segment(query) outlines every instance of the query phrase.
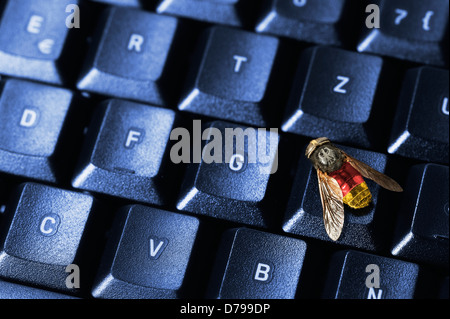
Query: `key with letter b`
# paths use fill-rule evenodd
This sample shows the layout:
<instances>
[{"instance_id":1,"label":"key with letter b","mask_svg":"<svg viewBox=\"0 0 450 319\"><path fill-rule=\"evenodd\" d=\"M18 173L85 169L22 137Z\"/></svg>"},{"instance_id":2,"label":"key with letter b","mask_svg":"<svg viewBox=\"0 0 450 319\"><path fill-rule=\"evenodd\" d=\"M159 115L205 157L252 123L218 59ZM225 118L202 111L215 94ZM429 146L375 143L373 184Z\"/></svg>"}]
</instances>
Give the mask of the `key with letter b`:
<instances>
[{"instance_id":1,"label":"key with letter b","mask_svg":"<svg viewBox=\"0 0 450 319\"><path fill-rule=\"evenodd\" d=\"M164 202L162 187L161 171L164 163L163 159L166 152L166 148L175 118L175 111L121 100L109 100L100 105L87 134L87 140L84 146L84 150L79 162L78 168L72 181L73 187L146 202L160 204Z\"/></svg>"},{"instance_id":2,"label":"key with letter b","mask_svg":"<svg viewBox=\"0 0 450 319\"><path fill-rule=\"evenodd\" d=\"M219 250L208 293L210 298L231 299L294 299L307 248L306 243L301 240L244 228L231 229L225 233Z\"/></svg>"}]
</instances>

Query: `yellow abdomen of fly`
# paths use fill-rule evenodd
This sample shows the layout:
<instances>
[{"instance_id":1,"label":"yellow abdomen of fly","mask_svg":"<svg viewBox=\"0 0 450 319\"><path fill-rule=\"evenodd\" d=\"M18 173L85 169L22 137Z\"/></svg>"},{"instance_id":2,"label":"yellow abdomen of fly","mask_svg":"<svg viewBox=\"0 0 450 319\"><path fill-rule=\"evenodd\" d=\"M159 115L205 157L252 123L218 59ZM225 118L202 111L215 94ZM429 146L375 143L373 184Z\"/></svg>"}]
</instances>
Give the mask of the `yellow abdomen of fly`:
<instances>
[{"instance_id":1,"label":"yellow abdomen of fly","mask_svg":"<svg viewBox=\"0 0 450 319\"><path fill-rule=\"evenodd\" d=\"M350 207L356 209L367 207L370 203L372 199L372 196L368 187L366 183L361 175L357 170L352 167L350 163L345 162L340 169L329 174L329 176L333 177L338 183L342 191L344 204L346 204Z\"/></svg>"},{"instance_id":2,"label":"yellow abdomen of fly","mask_svg":"<svg viewBox=\"0 0 450 319\"><path fill-rule=\"evenodd\" d=\"M361 183L352 188L343 198L343 202L352 208L357 209L363 208L368 206L372 200L372 196L370 191L365 181Z\"/></svg>"}]
</instances>

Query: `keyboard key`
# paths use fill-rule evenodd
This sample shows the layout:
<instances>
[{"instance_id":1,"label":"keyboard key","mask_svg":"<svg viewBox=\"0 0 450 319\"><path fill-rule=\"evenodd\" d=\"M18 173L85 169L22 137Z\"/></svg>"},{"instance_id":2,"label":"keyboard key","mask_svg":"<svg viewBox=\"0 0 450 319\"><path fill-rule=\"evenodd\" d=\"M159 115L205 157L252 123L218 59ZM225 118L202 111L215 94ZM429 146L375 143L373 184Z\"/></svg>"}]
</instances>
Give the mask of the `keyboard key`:
<instances>
[{"instance_id":1,"label":"keyboard key","mask_svg":"<svg viewBox=\"0 0 450 319\"><path fill-rule=\"evenodd\" d=\"M435 0L425 1L415 0L411 1L395 0L383 0L379 2L380 14L380 28L368 29L364 26L364 33L358 45L357 50L363 52L379 54L426 64L431 64L441 66L448 64L448 55L446 47L448 39L449 3L445 0Z\"/></svg>"},{"instance_id":2,"label":"keyboard key","mask_svg":"<svg viewBox=\"0 0 450 319\"><path fill-rule=\"evenodd\" d=\"M240 0L160 0L156 9L157 13L166 14L183 17L186 17L206 22L236 26L243 26L243 22L240 14L239 5L246 1Z\"/></svg>"},{"instance_id":3,"label":"keyboard key","mask_svg":"<svg viewBox=\"0 0 450 319\"><path fill-rule=\"evenodd\" d=\"M73 187L145 202L157 204L162 204L164 200L163 185L170 187L170 180L162 178L163 164L171 159L163 160L169 138L175 118L175 111L121 100L107 100L100 105L88 131L84 149L72 182Z\"/></svg>"},{"instance_id":4,"label":"keyboard key","mask_svg":"<svg viewBox=\"0 0 450 319\"><path fill-rule=\"evenodd\" d=\"M419 273L419 266L415 264L399 260L383 257L361 252L349 250L336 253L332 259L324 293L324 298L339 299L412 299L416 293Z\"/></svg>"},{"instance_id":5,"label":"keyboard key","mask_svg":"<svg viewBox=\"0 0 450 319\"><path fill-rule=\"evenodd\" d=\"M199 222L197 218L178 214L153 208L137 205L124 207L118 214L111 237L108 242L92 293L95 298L124 298L128 299L141 298L155 299L160 298L178 298L186 275L186 271L191 255L192 248L196 239Z\"/></svg>"},{"instance_id":6,"label":"keyboard key","mask_svg":"<svg viewBox=\"0 0 450 319\"><path fill-rule=\"evenodd\" d=\"M449 299L449 278L448 276L444 278L441 283L440 291L439 295L439 299Z\"/></svg>"},{"instance_id":7,"label":"keyboard key","mask_svg":"<svg viewBox=\"0 0 450 319\"><path fill-rule=\"evenodd\" d=\"M274 111L268 110L268 106L264 104L268 83L278 46L278 40L272 37L254 34L249 32L221 27L212 27L205 35L203 50L198 62L192 70L192 76L188 79L186 92L178 107L181 110L214 117L225 120L230 120L258 126L265 126L270 120L269 114Z\"/></svg>"},{"instance_id":8,"label":"keyboard key","mask_svg":"<svg viewBox=\"0 0 450 319\"><path fill-rule=\"evenodd\" d=\"M20 80L10 79L5 82L0 99L0 171L8 173L51 182L59 181L64 173L67 157L65 153L72 140L68 135L74 135L71 122L68 127L67 118L75 114L70 110L75 100L74 95L70 90ZM70 118L75 121L75 117Z\"/></svg>"},{"instance_id":9,"label":"keyboard key","mask_svg":"<svg viewBox=\"0 0 450 319\"><path fill-rule=\"evenodd\" d=\"M447 70L427 67L422 67L409 70L406 74L392 131L390 144L388 150L389 153L422 160L449 164L449 108L448 104L449 92L449 74Z\"/></svg>"},{"instance_id":10,"label":"keyboard key","mask_svg":"<svg viewBox=\"0 0 450 319\"><path fill-rule=\"evenodd\" d=\"M76 299L76 297L71 296L58 293L21 285L13 283L0 280L0 299Z\"/></svg>"},{"instance_id":11,"label":"keyboard key","mask_svg":"<svg viewBox=\"0 0 450 319\"><path fill-rule=\"evenodd\" d=\"M323 212L317 180L317 173L306 156L302 156L299 162L285 216L282 229L287 233L315 238L326 241L331 241L326 232L323 220ZM372 203L367 207L359 209L353 209L344 204L344 223L342 233L336 242L353 247L373 251L379 251L387 248L388 244L385 230L393 213L390 208L390 204L385 200L380 190L380 186L371 180L364 179L372 195ZM383 154L374 152L335 145L351 156L367 164L378 171L384 173L387 162L387 156Z\"/></svg>"},{"instance_id":12,"label":"keyboard key","mask_svg":"<svg viewBox=\"0 0 450 319\"><path fill-rule=\"evenodd\" d=\"M116 97L131 99L160 105L164 105L165 101L160 85L165 75L164 71L178 23L175 18L158 15L134 9L119 7L105 9L102 22L98 26L98 36L93 41L92 49L87 57L77 85L78 90L91 92Z\"/></svg>"},{"instance_id":13,"label":"keyboard key","mask_svg":"<svg viewBox=\"0 0 450 319\"><path fill-rule=\"evenodd\" d=\"M61 85L68 82L67 76L71 66L75 65L73 51L69 52L67 43L76 40L72 35L78 34L80 29L76 27L75 21L79 21L80 13L73 10L65 12L69 5L79 5L79 0L11 0L7 2L0 21L0 74L19 77ZM66 20L72 16L73 28L70 23L68 28Z\"/></svg>"},{"instance_id":14,"label":"keyboard key","mask_svg":"<svg viewBox=\"0 0 450 319\"><path fill-rule=\"evenodd\" d=\"M403 202L399 216L394 244L391 251L393 255L419 262L448 266L449 256L449 170L447 166L432 164L421 164L415 166L411 169Z\"/></svg>"},{"instance_id":15,"label":"keyboard key","mask_svg":"<svg viewBox=\"0 0 450 319\"><path fill-rule=\"evenodd\" d=\"M116 5L117 6L127 6L139 8L141 5L140 0L91 0L89 1L95 2L107 4L112 6Z\"/></svg>"},{"instance_id":16,"label":"keyboard key","mask_svg":"<svg viewBox=\"0 0 450 319\"><path fill-rule=\"evenodd\" d=\"M283 125L281 130L315 138L319 136L326 136L333 141L366 147L373 146L374 135L379 139L379 130L374 134L374 126L373 119L375 111L373 105L382 66L382 59L378 57L359 54L334 48L320 47L316 47L306 50L302 56L298 69L295 82Z\"/></svg>"},{"instance_id":17,"label":"keyboard key","mask_svg":"<svg viewBox=\"0 0 450 319\"><path fill-rule=\"evenodd\" d=\"M5 216L9 219L3 225L0 242L1 251L0 268L0 277L7 279L23 282L33 285L75 293L77 289L66 282L68 276L75 271L66 272L67 266L76 264L86 277L88 267L84 268L83 261L80 257L80 248L86 232L86 226L94 204L94 199L90 195L73 192L33 183L25 183L19 189L17 199L9 206ZM79 288L83 288L83 276L80 276Z\"/></svg>"},{"instance_id":18,"label":"keyboard key","mask_svg":"<svg viewBox=\"0 0 450 319\"><path fill-rule=\"evenodd\" d=\"M245 228L231 229L224 235L223 240L219 249L208 293L210 298L229 299L291 299L295 297L298 283L307 249L307 245L304 241Z\"/></svg>"},{"instance_id":19,"label":"keyboard key","mask_svg":"<svg viewBox=\"0 0 450 319\"><path fill-rule=\"evenodd\" d=\"M342 45L340 24L344 19L346 23L350 20L344 18L346 0L321 0L317 1L297 0L269 0L266 5L267 9L258 21L255 30L258 32L268 33L280 36L284 36L298 40L322 44L337 45Z\"/></svg>"},{"instance_id":20,"label":"keyboard key","mask_svg":"<svg viewBox=\"0 0 450 319\"><path fill-rule=\"evenodd\" d=\"M204 156L188 168L182 186L177 205L177 209L194 213L256 226L270 227L273 217L270 211L266 195L270 174L276 172L277 166L277 150L279 137L276 132L264 130L260 133L250 128L224 122L213 122L205 130L209 141L203 148L223 153L220 157L206 160ZM233 143L227 135L231 137L234 132L237 137ZM241 147L236 140L244 140ZM265 152L259 148L265 147ZM248 138L243 136L248 133ZM241 128L243 134L239 134ZM216 139L220 139L218 143Z\"/></svg>"}]
</instances>

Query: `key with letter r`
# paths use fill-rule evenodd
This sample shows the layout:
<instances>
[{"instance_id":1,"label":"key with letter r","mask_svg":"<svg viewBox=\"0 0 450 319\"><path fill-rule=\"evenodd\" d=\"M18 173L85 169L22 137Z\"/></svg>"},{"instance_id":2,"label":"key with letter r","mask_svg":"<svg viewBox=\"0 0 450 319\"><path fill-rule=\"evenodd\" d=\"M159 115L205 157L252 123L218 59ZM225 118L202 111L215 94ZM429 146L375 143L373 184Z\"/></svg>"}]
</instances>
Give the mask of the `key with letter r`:
<instances>
[{"instance_id":1,"label":"key with letter r","mask_svg":"<svg viewBox=\"0 0 450 319\"><path fill-rule=\"evenodd\" d=\"M97 34L93 41L93 45L86 59L77 84L77 89L119 98L123 98L160 105L164 105L166 101L161 88L161 82L166 74L166 64L178 24L178 20L174 17L162 16L135 9L120 7L107 8L103 13L102 19L98 27Z\"/></svg>"}]
</instances>

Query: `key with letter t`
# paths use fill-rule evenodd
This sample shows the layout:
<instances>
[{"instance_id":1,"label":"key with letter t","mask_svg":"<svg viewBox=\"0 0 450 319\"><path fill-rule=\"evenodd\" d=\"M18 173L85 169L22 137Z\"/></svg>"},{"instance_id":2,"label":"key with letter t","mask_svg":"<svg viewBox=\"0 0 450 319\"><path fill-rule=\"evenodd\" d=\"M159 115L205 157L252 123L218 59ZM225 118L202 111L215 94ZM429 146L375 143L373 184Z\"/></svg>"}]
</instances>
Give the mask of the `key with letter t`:
<instances>
[{"instance_id":1,"label":"key with letter t","mask_svg":"<svg viewBox=\"0 0 450 319\"><path fill-rule=\"evenodd\" d=\"M278 42L276 38L223 27L213 27L203 34L202 51L198 57L187 83L184 97L178 106L180 110L253 125L264 126L272 119L267 114L271 114L268 105L264 105L269 80L278 46Z\"/></svg>"}]
</instances>

